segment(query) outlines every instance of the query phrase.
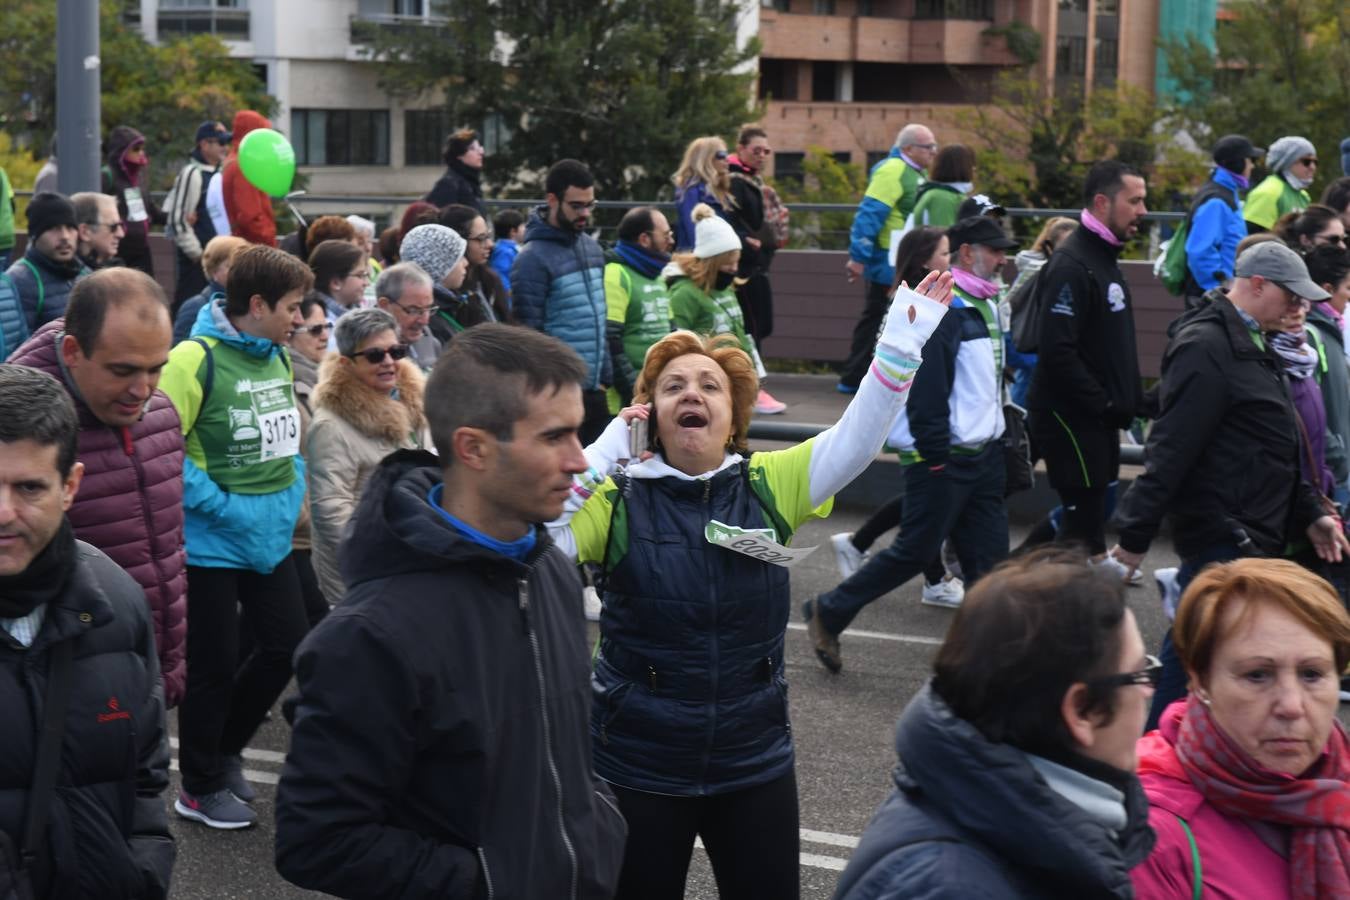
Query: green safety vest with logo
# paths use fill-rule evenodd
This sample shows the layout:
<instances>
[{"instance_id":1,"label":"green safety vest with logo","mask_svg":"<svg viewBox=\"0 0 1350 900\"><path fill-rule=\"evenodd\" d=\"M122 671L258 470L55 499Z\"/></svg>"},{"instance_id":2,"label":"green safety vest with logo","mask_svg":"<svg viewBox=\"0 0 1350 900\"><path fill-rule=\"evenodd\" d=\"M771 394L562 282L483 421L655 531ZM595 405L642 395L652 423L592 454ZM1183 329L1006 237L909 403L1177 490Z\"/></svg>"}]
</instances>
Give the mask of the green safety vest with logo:
<instances>
[{"instance_id":1,"label":"green safety vest with logo","mask_svg":"<svg viewBox=\"0 0 1350 900\"><path fill-rule=\"evenodd\" d=\"M608 262L604 269L604 284L608 321L623 323L623 349L635 371L641 371L648 348L670 332L672 316L670 299L664 281L659 278L647 278L635 270L619 262Z\"/></svg>"},{"instance_id":2,"label":"green safety vest with logo","mask_svg":"<svg viewBox=\"0 0 1350 900\"><path fill-rule=\"evenodd\" d=\"M729 288L709 294L705 293L687 277L681 277L671 284L669 291L671 313L677 327L702 334L713 335L728 333L735 335L742 349L754 359L756 354L745 332L743 317L738 301L733 290Z\"/></svg>"}]
</instances>

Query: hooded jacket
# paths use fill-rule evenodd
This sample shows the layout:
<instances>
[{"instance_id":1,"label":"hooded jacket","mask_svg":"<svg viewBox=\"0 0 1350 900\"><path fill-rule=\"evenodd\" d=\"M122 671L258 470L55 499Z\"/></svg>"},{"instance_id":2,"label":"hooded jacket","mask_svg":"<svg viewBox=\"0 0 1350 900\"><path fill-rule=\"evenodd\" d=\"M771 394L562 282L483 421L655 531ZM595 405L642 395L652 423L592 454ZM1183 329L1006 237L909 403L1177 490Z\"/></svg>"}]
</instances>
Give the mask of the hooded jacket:
<instances>
[{"instance_id":1,"label":"hooded jacket","mask_svg":"<svg viewBox=\"0 0 1350 900\"><path fill-rule=\"evenodd\" d=\"M119 215L126 229L119 244L118 255L126 266L154 275L153 260L148 242L151 224L163 225L167 220L167 215L155 202L140 181L145 167L132 165L125 158L129 148L135 144L145 142L145 136L131 126L117 126L109 133L105 164L102 174L102 192L116 197Z\"/></svg>"},{"instance_id":2,"label":"hooded jacket","mask_svg":"<svg viewBox=\"0 0 1350 900\"><path fill-rule=\"evenodd\" d=\"M1213 196L1204 199L1194 208L1185 242L1186 262L1188 274L1187 294L1199 294L1219 286L1234 275L1237 245L1247 234L1247 226L1243 218L1243 205L1240 194L1244 181L1239 180L1240 176L1222 167L1216 167L1211 178Z\"/></svg>"},{"instance_id":3,"label":"hooded jacket","mask_svg":"<svg viewBox=\"0 0 1350 900\"><path fill-rule=\"evenodd\" d=\"M173 347L159 386L170 397L182 420L187 454L184 463L184 531L189 566L247 569L267 574L288 555L305 488L305 464L299 453L263 459L260 413L286 428L298 451L299 421L295 410L295 432L289 432L290 421L279 422L293 407L293 382L287 350L270 341L238 332L225 316L222 299L203 306L191 335L205 339L212 355L193 339ZM238 442L237 466L214 448L227 441L219 432L227 427ZM205 390L208 379L212 385L209 396ZM238 418L251 405L251 414Z\"/></svg>"},{"instance_id":4,"label":"hooded jacket","mask_svg":"<svg viewBox=\"0 0 1350 900\"><path fill-rule=\"evenodd\" d=\"M1147 438L1145 469L1122 499L1117 515L1121 547L1132 553L1145 553L1166 513L1171 515L1178 554L1184 559L1217 544L1241 543L1237 531L1245 532L1262 554L1280 556L1289 537L1299 535L1322 514L1316 492L1299 476L1301 450L1296 416L1277 357L1256 343L1230 300L1219 291L1210 291L1208 302L1183 316L1163 356L1160 387L1161 410Z\"/></svg>"},{"instance_id":5,"label":"hooded jacket","mask_svg":"<svg viewBox=\"0 0 1350 900\"><path fill-rule=\"evenodd\" d=\"M835 900L980 898L986 900L1133 898L1129 869L1147 856L1153 844L1144 794L1135 776L1121 771L1112 786L1124 795L1125 826L1118 833L1049 786L1026 753L1009 745L992 743L970 723L957 717L930 685L925 686L901 714L894 743L900 761L893 774L896 791L879 807L837 885Z\"/></svg>"},{"instance_id":6,"label":"hooded jacket","mask_svg":"<svg viewBox=\"0 0 1350 900\"><path fill-rule=\"evenodd\" d=\"M344 365L336 354L330 354L322 363L312 399L313 416L304 443L310 478L309 504L314 568L323 594L332 603L337 603L345 593L338 567L338 546L371 474L385 456L399 448L420 449L425 422L423 407L424 376L410 359L397 361L398 377L394 396L383 398L357 378L352 365Z\"/></svg>"},{"instance_id":7,"label":"hooded jacket","mask_svg":"<svg viewBox=\"0 0 1350 900\"><path fill-rule=\"evenodd\" d=\"M452 204L465 205L475 209L486 218L487 214L483 200L483 193L481 183L481 170L475 170L456 159L450 162L444 174L439 178L424 199L439 208Z\"/></svg>"},{"instance_id":8,"label":"hooded jacket","mask_svg":"<svg viewBox=\"0 0 1350 900\"><path fill-rule=\"evenodd\" d=\"M141 418L131 427L113 428L99 421L85 403L60 358L59 347L64 334L64 320L55 320L36 332L8 361L43 371L62 382L73 401L79 417L78 457L85 469L80 489L67 515L78 538L100 548L139 583L151 611L167 706L176 706L185 689L186 588L182 498L183 442L178 415L166 394L155 390Z\"/></svg>"},{"instance_id":9,"label":"hooded jacket","mask_svg":"<svg viewBox=\"0 0 1350 900\"><path fill-rule=\"evenodd\" d=\"M63 593L49 603L42 626L29 649L21 649L6 632L0 631L0 707L6 718L0 763L0 830L16 841L22 830L43 716L52 646L73 641L71 688L45 852L34 863L35 895L44 900L160 900L168 895L175 850L162 794L168 784L169 746L153 631L142 590L119 566L94 547L77 540L73 574Z\"/></svg>"},{"instance_id":10,"label":"hooded jacket","mask_svg":"<svg viewBox=\"0 0 1350 900\"><path fill-rule=\"evenodd\" d=\"M9 267L7 273L19 298L24 320L24 328L20 341L52 319L63 317L70 293L76 281L90 272L76 256L69 263L58 263L39 251L34 243L30 242L23 256ZM0 307L0 324L7 318Z\"/></svg>"},{"instance_id":11,"label":"hooded jacket","mask_svg":"<svg viewBox=\"0 0 1350 900\"><path fill-rule=\"evenodd\" d=\"M587 720L590 710L590 674L580 585L575 568L542 530L525 562L517 562L466 538L429 502L428 495L441 481L438 461L427 452L401 451L385 459L372 476L353 520L353 538L342 546L342 571L349 590L343 602L307 636L295 656L298 696L290 748L277 792L276 861L278 872L297 885L350 898L610 898L616 886L627 829L608 789L593 774Z\"/></svg>"},{"instance_id":12,"label":"hooded jacket","mask_svg":"<svg viewBox=\"0 0 1350 900\"><path fill-rule=\"evenodd\" d=\"M562 231L547 222L547 207L541 206L530 216L523 245L512 266L513 312L520 323L556 337L573 348L588 365L588 375L582 389L595 390L612 383L611 363L606 343L606 307L604 289L604 255L597 241L588 234Z\"/></svg>"},{"instance_id":13,"label":"hooded jacket","mask_svg":"<svg viewBox=\"0 0 1350 900\"><path fill-rule=\"evenodd\" d=\"M270 197L247 181L240 169L236 153L232 152L221 171L223 197L230 225L229 233L254 243L276 246L276 225ZM256 129L273 127L268 119L253 110L240 110L235 115L232 128L232 142L237 149L247 134Z\"/></svg>"}]
</instances>

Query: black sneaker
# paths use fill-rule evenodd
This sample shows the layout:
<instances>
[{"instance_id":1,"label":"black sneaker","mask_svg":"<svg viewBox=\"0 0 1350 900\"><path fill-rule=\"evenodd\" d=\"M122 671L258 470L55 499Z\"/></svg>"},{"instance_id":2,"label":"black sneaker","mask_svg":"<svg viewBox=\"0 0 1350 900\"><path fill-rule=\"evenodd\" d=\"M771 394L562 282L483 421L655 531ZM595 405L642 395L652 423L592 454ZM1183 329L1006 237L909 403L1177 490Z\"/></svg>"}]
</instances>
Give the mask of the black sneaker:
<instances>
[{"instance_id":1,"label":"black sneaker","mask_svg":"<svg viewBox=\"0 0 1350 900\"><path fill-rule=\"evenodd\" d=\"M243 760L241 755L226 756L224 760L226 784L226 788L240 800L246 803L252 803L256 798L256 792L243 775Z\"/></svg>"},{"instance_id":2,"label":"black sneaker","mask_svg":"<svg viewBox=\"0 0 1350 900\"><path fill-rule=\"evenodd\" d=\"M252 827L256 822L257 816L253 809L241 801L228 788L208 794L194 796L183 789L174 804L175 812L182 817L199 822L209 827L222 830L234 830Z\"/></svg>"}]
</instances>

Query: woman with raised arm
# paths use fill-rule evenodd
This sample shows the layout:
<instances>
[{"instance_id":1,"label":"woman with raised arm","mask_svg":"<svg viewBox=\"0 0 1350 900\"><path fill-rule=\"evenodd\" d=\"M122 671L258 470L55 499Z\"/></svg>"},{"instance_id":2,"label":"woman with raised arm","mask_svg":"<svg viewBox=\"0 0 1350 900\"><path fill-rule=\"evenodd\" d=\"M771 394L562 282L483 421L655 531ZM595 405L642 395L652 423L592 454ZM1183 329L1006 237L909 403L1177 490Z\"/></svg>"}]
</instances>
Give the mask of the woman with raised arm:
<instances>
[{"instance_id":1,"label":"woman with raised arm","mask_svg":"<svg viewBox=\"0 0 1350 900\"><path fill-rule=\"evenodd\" d=\"M951 290L950 275L933 273L914 290L898 290L867 378L838 422L819 435L787 450L749 453L746 436L759 383L750 360L731 335L708 338L684 330L670 334L651 347L634 392L638 408L630 408L586 451L591 470L577 478L567 512L550 527L555 540L579 560L602 565L604 606L593 683L592 734L597 774L612 784L630 829L618 898L682 898L695 837L707 848L721 896L795 900L798 895L798 804L783 658L790 603L788 567L805 553L790 546L793 533L806 519L828 515L834 496L873 460L903 404L925 342L945 313ZM648 452L630 448L629 420L644 420L649 435ZM618 459L641 458L608 478Z\"/></svg>"}]
</instances>

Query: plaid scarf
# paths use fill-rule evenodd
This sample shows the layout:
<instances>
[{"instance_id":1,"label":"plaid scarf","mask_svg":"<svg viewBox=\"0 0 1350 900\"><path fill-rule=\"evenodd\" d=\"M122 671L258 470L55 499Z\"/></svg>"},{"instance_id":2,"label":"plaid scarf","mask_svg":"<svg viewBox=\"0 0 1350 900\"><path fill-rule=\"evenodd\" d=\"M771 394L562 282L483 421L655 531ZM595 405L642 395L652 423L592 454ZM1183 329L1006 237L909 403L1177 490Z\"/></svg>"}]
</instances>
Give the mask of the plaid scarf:
<instances>
[{"instance_id":1,"label":"plaid scarf","mask_svg":"<svg viewBox=\"0 0 1350 900\"><path fill-rule=\"evenodd\" d=\"M1323 754L1307 771L1298 776L1269 771L1250 758L1215 723L1208 707L1191 695L1185 703L1172 704L1164 718L1180 720L1175 745L1177 757L1189 778L1211 805L1224 814L1287 827L1291 831L1289 862L1291 896L1297 900L1350 896L1350 783L1350 742L1339 723L1335 724Z\"/></svg>"}]
</instances>

